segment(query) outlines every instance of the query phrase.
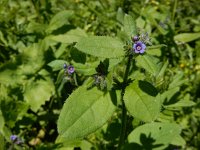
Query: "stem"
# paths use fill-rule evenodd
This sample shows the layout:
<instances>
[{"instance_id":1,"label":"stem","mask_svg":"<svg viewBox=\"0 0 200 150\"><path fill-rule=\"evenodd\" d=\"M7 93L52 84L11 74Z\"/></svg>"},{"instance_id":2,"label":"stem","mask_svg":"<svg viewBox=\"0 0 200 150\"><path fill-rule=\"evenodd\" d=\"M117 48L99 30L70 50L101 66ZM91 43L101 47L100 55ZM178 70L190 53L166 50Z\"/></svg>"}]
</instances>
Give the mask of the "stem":
<instances>
[{"instance_id":1,"label":"stem","mask_svg":"<svg viewBox=\"0 0 200 150\"><path fill-rule=\"evenodd\" d=\"M127 116L127 112L124 101L123 96L124 98L125 89L127 85L127 82L130 68L131 64L131 61L133 56L131 55L129 55L127 64L123 80L123 84L121 92L121 96L122 108L122 124L120 133L120 137L118 146L118 150L120 150L122 146L124 143L126 134L126 130Z\"/></svg>"},{"instance_id":2,"label":"stem","mask_svg":"<svg viewBox=\"0 0 200 150\"><path fill-rule=\"evenodd\" d=\"M172 18L173 24L175 20L175 16L177 5L177 0L175 0L172 12Z\"/></svg>"}]
</instances>

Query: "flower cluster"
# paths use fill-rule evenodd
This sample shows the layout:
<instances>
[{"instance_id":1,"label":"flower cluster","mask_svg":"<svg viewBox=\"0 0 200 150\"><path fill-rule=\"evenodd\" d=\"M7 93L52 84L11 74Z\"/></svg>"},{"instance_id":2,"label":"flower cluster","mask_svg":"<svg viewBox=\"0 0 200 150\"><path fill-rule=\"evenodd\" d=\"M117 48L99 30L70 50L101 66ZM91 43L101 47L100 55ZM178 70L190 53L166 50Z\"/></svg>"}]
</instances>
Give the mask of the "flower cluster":
<instances>
[{"instance_id":1,"label":"flower cluster","mask_svg":"<svg viewBox=\"0 0 200 150\"><path fill-rule=\"evenodd\" d=\"M132 47L131 51L132 55L134 53L139 54L143 54L146 50L146 44L151 45L152 45L152 44L149 37L148 33L141 30L138 30L138 35L137 35L133 37L132 38Z\"/></svg>"},{"instance_id":2,"label":"flower cluster","mask_svg":"<svg viewBox=\"0 0 200 150\"><path fill-rule=\"evenodd\" d=\"M94 75L94 85L96 85L98 87L102 90L104 90L106 87L107 86L105 76L103 75L96 75L98 74Z\"/></svg>"},{"instance_id":3,"label":"flower cluster","mask_svg":"<svg viewBox=\"0 0 200 150\"><path fill-rule=\"evenodd\" d=\"M133 47L132 47L135 53L140 53L141 54L145 52L146 47L145 42L144 44L141 40L140 42L140 38L138 36L134 36L132 39L133 43L134 41Z\"/></svg>"}]
</instances>

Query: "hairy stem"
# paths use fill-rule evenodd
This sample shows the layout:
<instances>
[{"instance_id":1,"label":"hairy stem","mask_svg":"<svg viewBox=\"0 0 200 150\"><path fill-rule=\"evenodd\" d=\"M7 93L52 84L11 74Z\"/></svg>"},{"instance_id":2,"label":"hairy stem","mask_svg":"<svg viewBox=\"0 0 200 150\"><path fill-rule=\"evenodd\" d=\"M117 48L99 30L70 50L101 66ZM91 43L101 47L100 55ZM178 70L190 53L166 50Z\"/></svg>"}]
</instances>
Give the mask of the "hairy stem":
<instances>
[{"instance_id":1,"label":"hairy stem","mask_svg":"<svg viewBox=\"0 0 200 150\"><path fill-rule=\"evenodd\" d=\"M121 92L121 96L122 108L122 124L120 133L120 137L118 146L118 150L120 150L123 144L124 144L126 133L126 128L127 116L127 112L124 101L123 96L124 98L125 89L127 85L127 82L130 68L131 64L131 61L133 56L131 55L129 55L127 64L123 80L123 84Z\"/></svg>"}]
</instances>

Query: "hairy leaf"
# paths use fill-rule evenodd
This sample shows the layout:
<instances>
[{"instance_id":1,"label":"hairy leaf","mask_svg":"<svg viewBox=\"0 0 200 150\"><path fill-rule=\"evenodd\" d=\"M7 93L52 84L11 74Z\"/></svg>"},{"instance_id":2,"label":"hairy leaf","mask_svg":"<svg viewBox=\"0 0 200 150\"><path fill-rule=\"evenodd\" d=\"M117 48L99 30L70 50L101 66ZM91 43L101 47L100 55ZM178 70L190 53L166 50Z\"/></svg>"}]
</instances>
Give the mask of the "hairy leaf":
<instances>
[{"instance_id":1,"label":"hairy leaf","mask_svg":"<svg viewBox=\"0 0 200 150\"><path fill-rule=\"evenodd\" d=\"M160 112L161 105L160 98L160 94L157 93L157 91L150 83L142 81L135 81L127 87L125 93L124 97L125 103L127 109L133 117L134 117L145 122L150 122L155 120L158 116Z\"/></svg>"},{"instance_id":2,"label":"hairy leaf","mask_svg":"<svg viewBox=\"0 0 200 150\"><path fill-rule=\"evenodd\" d=\"M136 35L136 24L133 18L132 17L132 16L126 14L124 18L124 29L129 38L133 37L132 36Z\"/></svg>"},{"instance_id":3,"label":"hairy leaf","mask_svg":"<svg viewBox=\"0 0 200 150\"><path fill-rule=\"evenodd\" d=\"M74 92L73 92L67 100L63 107L58 120L58 131L60 135L61 138L65 138L67 140L71 140L80 139L95 131L108 121L108 119L112 116L113 112L115 109L114 105L112 103L110 95L108 93L104 93L96 88L91 89L89 90L85 87L80 87Z\"/></svg>"},{"instance_id":4,"label":"hairy leaf","mask_svg":"<svg viewBox=\"0 0 200 150\"><path fill-rule=\"evenodd\" d=\"M123 50L123 43L119 40L111 37L101 36L93 36L89 37L83 38L76 44L76 48L81 51L87 54L89 54L98 57L111 58L115 58L120 57L125 55L125 54Z\"/></svg>"},{"instance_id":5,"label":"hairy leaf","mask_svg":"<svg viewBox=\"0 0 200 150\"><path fill-rule=\"evenodd\" d=\"M182 146L186 143L185 142L181 136L180 137L181 130L180 126L176 124L172 123L163 123L156 122L152 123L149 123L136 128L136 129L129 134L128 139L129 143L133 143L132 142L142 145L146 145L159 146L159 145L163 147L158 147L158 149L162 149L172 143L177 145L178 146Z\"/></svg>"}]
</instances>

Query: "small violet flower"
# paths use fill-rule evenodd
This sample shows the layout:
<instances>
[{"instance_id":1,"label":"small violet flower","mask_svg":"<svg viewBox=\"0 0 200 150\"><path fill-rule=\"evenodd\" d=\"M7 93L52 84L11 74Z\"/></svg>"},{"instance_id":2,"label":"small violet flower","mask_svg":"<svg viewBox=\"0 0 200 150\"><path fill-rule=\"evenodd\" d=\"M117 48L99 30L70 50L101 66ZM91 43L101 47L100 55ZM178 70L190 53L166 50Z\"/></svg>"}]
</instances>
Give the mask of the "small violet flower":
<instances>
[{"instance_id":1,"label":"small violet flower","mask_svg":"<svg viewBox=\"0 0 200 150\"><path fill-rule=\"evenodd\" d=\"M17 140L18 136L16 135L12 135L11 134L10 139L12 142Z\"/></svg>"},{"instance_id":2,"label":"small violet flower","mask_svg":"<svg viewBox=\"0 0 200 150\"><path fill-rule=\"evenodd\" d=\"M11 134L10 139L14 144L21 144L22 142L17 135L12 135Z\"/></svg>"},{"instance_id":3,"label":"small violet flower","mask_svg":"<svg viewBox=\"0 0 200 150\"><path fill-rule=\"evenodd\" d=\"M137 53L141 53L141 54L145 52L146 46L143 42L139 41L137 42L133 45L134 52Z\"/></svg>"},{"instance_id":4,"label":"small violet flower","mask_svg":"<svg viewBox=\"0 0 200 150\"><path fill-rule=\"evenodd\" d=\"M69 65L67 69L68 74L72 75L70 74L74 73L75 70L73 66L71 65Z\"/></svg>"}]
</instances>

